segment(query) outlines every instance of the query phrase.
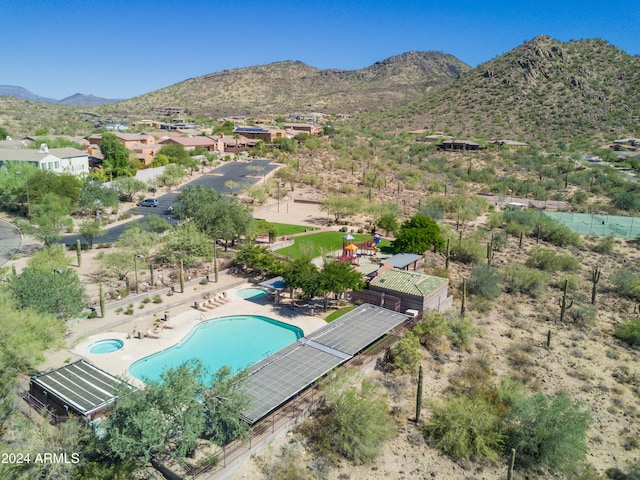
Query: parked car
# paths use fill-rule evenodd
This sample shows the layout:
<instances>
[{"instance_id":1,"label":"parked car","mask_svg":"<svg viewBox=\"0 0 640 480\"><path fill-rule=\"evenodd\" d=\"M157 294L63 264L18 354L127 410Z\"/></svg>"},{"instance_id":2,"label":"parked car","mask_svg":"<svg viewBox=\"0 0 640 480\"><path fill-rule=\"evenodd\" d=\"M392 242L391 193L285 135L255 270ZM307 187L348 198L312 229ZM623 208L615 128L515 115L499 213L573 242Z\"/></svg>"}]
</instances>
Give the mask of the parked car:
<instances>
[{"instance_id":1,"label":"parked car","mask_svg":"<svg viewBox=\"0 0 640 480\"><path fill-rule=\"evenodd\" d=\"M141 201L137 203L137 206L146 207L157 207L158 205L158 200L154 198L149 198Z\"/></svg>"}]
</instances>

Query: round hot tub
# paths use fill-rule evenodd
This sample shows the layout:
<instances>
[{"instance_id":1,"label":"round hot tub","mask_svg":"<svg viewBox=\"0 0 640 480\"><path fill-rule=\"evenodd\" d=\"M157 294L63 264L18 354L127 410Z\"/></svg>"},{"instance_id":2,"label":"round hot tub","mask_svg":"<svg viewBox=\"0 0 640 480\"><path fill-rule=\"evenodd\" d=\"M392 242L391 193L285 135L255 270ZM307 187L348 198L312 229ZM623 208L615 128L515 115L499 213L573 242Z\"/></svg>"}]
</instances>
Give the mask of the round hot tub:
<instances>
[{"instance_id":1,"label":"round hot tub","mask_svg":"<svg viewBox=\"0 0 640 480\"><path fill-rule=\"evenodd\" d=\"M102 354L114 352L122 348L125 343L121 340L115 339L104 339L106 340L101 340L92 344L88 347L89 352L93 354Z\"/></svg>"}]
</instances>

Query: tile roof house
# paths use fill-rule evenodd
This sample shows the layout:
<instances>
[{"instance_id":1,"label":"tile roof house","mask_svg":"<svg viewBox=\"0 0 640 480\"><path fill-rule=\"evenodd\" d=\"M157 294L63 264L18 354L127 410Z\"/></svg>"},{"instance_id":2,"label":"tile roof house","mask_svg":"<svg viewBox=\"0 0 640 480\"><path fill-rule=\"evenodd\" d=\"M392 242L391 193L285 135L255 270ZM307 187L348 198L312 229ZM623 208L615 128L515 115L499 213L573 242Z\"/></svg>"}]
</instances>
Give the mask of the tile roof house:
<instances>
[{"instance_id":1,"label":"tile roof house","mask_svg":"<svg viewBox=\"0 0 640 480\"><path fill-rule=\"evenodd\" d=\"M154 161L155 157L158 152L163 146L159 144L152 144L136 143L130 146L129 150L134 153L137 159L141 161L145 165L149 165Z\"/></svg>"},{"instance_id":2,"label":"tile roof house","mask_svg":"<svg viewBox=\"0 0 640 480\"><path fill-rule=\"evenodd\" d=\"M223 134L219 137L223 143L224 147L224 152L229 153L233 153L245 151L249 147L255 147L259 139L251 139L241 135L237 139L232 136Z\"/></svg>"},{"instance_id":3,"label":"tile roof house","mask_svg":"<svg viewBox=\"0 0 640 480\"><path fill-rule=\"evenodd\" d=\"M375 277L369 281L369 290L392 295L401 299L400 311L415 310L422 312L428 309L434 309L440 312L452 306L453 297L448 294L449 279L445 278L432 276L418 272L396 269L389 263L385 263L376 273Z\"/></svg>"},{"instance_id":4,"label":"tile roof house","mask_svg":"<svg viewBox=\"0 0 640 480\"><path fill-rule=\"evenodd\" d=\"M150 135L144 133L140 134L132 134L116 132L114 134L117 140L121 143L128 149L133 145L137 143L140 143L148 145L156 143L154 137ZM90 144L94 145L98 145L102 139L102 134L92 134L88 139Z\"/></svg>"},{"instance_id":5,"label":"tile roof house","mask_svg":"<svg viewBox=\"0 0 640 480\"><path fill-rule=\"evenodd\" d=\"M163 137L158 140L158 143L163 145L168 144L180 144L187 150L194 150L198 147L202 147L212 152L224 152L224 143L221 137L197 136L177 136L173 135L171 136Z\"/></svg>"}]
</instances>

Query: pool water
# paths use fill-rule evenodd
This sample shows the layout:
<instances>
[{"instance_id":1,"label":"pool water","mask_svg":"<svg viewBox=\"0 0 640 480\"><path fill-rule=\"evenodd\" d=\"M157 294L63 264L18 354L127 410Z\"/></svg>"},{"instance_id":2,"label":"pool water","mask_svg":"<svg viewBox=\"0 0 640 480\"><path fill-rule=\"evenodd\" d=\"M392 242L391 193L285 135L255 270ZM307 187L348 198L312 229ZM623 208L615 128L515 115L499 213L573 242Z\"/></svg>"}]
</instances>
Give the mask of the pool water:
<instances>
[{"instance_id":1,"label":"pool water","mask_svg":"<svg viewBox=\"0 0 640 480\"><path fill-rule=\"evenodd\" d=\"M122 348L125 342L117 339L107 339L96 342L92 344L88 347L90 353L95 354L101 354L110 353L118 350Z\"/></svg>"},{"instance_id":2,"label":"pool water","mask_svg":"<svg viewBox=\"0 0 640 480\"><path fill-rule=\"evenodd\" d=\"M237 291L236 294L239 297L246 300L253 299L258 299L267 296L267 291L261 288L253 287L248 288L244 288Z\"/></svg>"},{"instance_id":3,"label":"pool water","mask_svg":"<svg viewBox=\"0 0 640 480\"><path fill-rule=\"evenodd\" d=\"M301 338L305 335L300 328L282 323L267 317L252 315L235 315L209 320L194 327L187 337L174 346L135 362L129 368L130 374L141 380L158 380L164 370L175 367L191 359L198 359L209 372L213 373L223 366L229 366L235 373L255 363Z\"/></svg>"}]
</instances>

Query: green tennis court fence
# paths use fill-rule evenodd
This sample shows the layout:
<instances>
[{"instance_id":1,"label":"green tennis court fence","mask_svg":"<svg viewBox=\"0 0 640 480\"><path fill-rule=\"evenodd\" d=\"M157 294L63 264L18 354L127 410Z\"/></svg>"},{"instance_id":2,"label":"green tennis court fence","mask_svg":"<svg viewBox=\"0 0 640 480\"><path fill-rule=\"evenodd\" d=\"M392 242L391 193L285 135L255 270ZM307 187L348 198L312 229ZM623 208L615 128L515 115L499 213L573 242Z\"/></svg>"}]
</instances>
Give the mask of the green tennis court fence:
<instances>
[{"instance_id":1,"label":"green tennis court fence","mask_svg":"<svg viewBox=\"0 0 640 480\"><path fill-rule=\"evenodd\" d=\"M640 218L636 218L632 216L618 216L599 214L592 214L564 212L542 212L547 216L558 220L575 232L584 235L590 235L605 236L612 235L619 238L636 238L640 237Z\"/></svg>"}]
</instances>

